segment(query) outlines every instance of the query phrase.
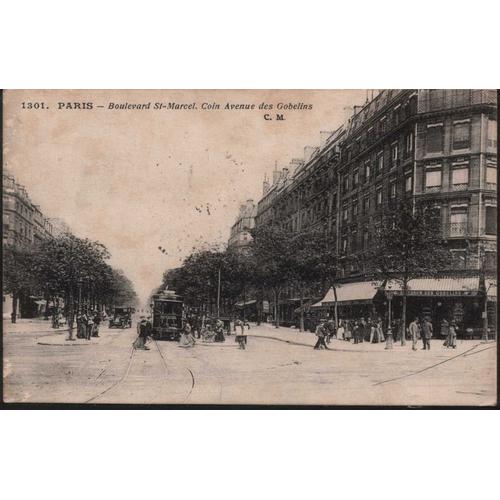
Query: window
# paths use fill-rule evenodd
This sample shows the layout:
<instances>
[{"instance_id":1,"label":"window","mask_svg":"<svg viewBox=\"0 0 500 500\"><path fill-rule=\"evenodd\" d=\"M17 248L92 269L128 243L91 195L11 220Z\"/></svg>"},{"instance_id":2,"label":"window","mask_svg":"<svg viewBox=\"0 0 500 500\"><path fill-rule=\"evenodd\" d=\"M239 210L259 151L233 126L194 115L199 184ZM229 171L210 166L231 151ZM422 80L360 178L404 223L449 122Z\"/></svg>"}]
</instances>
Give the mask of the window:
<instances>
[{"instance_id":1,"label":"window","mask_svg":"<svg viewBox=\"0 0 500 500\"><path fill-rule=\"evenodd\" d=\"M451 253L451 257L453 269L466 269L466 260L467 256L466 251L460 250L452 250Z\"/></svg>"},{"instance_id":2,"label":"window","mask_svg":"<svg viewBox=\"0 0 500 500\"><path fill-rule=\"evenodd\" d=\"M485 206L485 234L490 235L496 235L497 233L496 206Z\"/></svg>"},{"instance_id":3,"label":"window","mask_svg":"<svg viewBox=\"0 0 500 500\"><path fill-rule=\"evenodd\" d=\"M405 193L412 192L413 188L413 179L412 175L408 175L405 179Z\"/></svg>"},{"instance_id":4,"label":"window","mask_svg":"<svg viewBox=\"0 0 500 500\"><path fill-rule=\"evenodd\" d=\"M353 217L356 217L358 214L358 204L356 201L353 205L352 211L353 213Z\"/></svg>"},{"instance_id":5,"label":"window","mask_svg":"<svg viewBox=\"0 0 500 500\"><path fill-rule=\"evenodd\" d=\"M377 162L378 172L380 172L383 170L384 164L384 160L383 151L381 154L380 152L377 158Z\"/></svg>"},{"instance_id":6,"label":"window","mask_svg":"<svg viewBox=\"0 0 500 500\"><path fill-rule=\"evenodd\" d=\"M397 165L398 159L398 146L397 142L391 145L391 162L393 167Z\"/></svg>"},{"instance_id":7,"label":"window","mask_svg":"<svg viewBox=\"0 0 500 500\"><path fill-rule=\"evenodd\" d=\"M470 120L463 120L454 122L453 127L453 149L456 150L462 149L466 149L470 147Z\"/></svg>"},{"instance_id":8,"label":"window","mask_svg":"<svg viewBox=\"0 0 500 500\"><path fill-rule=\"evenodd\" d=\"M346 203L343 207L343 220L346 221L348 220L348 206Z\"/></svg>"},{"instance_id":9,"label":"window","mask_svg":"<svg viewBox=\"0 0 500 500\"><path fill-rule=\"evenodd\" d=\"M430 110L434 110L443 108L444 102L444 90L438 89L431 89L433 90L429 90L429 100Z\"/></svg>"},{"instance_id":10,"label":"window","mask_svg":"<svg viewBox=\"0 0 500 500\"><path fill-rule=\"evenodd\" d=\"M396 182L394 181L392 181L389 186L389 195L391 199L394 199L396 196Z\"/></svg>"},{"instance_id":11,"label":"window","mask_svg":"<svg viewBox=\"0 0 500 500\"><path fill-rule=\"evenodd\" d=\"M358 170L356 170L353 175L353 189L354 189L358 186L359 180L359 174Z\"/></svg>"},{"instance_id":12,"label":"window","mask_svg":"<svg viewBox=\"0 0 500 500\"><path fill-rule=\"evenodd\" d=\"M345 175L343 181L343 186L344 192L347 192L349 188L349 176L347 175Z\"/></svg>"},{"instance_id":13,"label":"window","mask_svg":"<svg viewBox=\"0 0 500 500\"><path fill-rule=\"evenodd\" d=\"M491 188L496 189L497 181L497 169L495 165L493 164L487 164L486 173L486 179L487 187Z\"/></svg>"},{"instance_id":14,"label":"window","mask_svg":"<svg viewBox=\"0 0 500 500\"><path fill-rule=\"evenodd\" d=\"M370 198L367 194L363 200L363 210L364 214L367 214L369 212L370 206Z\"/></svg>"},{"instance_id":15,"label":"window","mask_svg":"<svg viewBox=\"0 0 500 500\"><path fill-rule=\"evenodd\" d=\"M342 242L342 251L344 254L347 250L347 238L345 237L343 237Z\"/></svg>"},{"instance_id":16,"label":"window","mask_svg":"<svg viewBox=\"0 0 500 500\"><path fill-rule=\"evenodd\" d=\"M438 123L440 124L427 125L426 144L426 153L432 153L441 152L443 149L443 123Z\"/></svg>"},{"instance_id":17,"label":"window","mask_svg":"<svg viewBox=\"0 0 500 500\"><path fill-rule=\"evenodd\" d=\"M427 169L425 173L425 191L439 191L441 187L442 183L442 172L440 167L438 168Z\"/></svg>"},{"instance_id":18,"label":"window","mask_svg":"<svg viewBox=\"0 0 500 500\"><path fill-rule=\"evenodd\" d=\"M365 249L368 248L369 244L369 233L366 229L363 235L363 245Z\"/></svg>"},{"instance_id":19,"label":"window","mask_svg":"<svg viewBox=\"0 0 500 500\"><path fill-rule=\"evenodd\" d=\"M383 188L379 187L376 192L376 202L377 206L380 206L382 203L382 189Z\"/></svg>"},{"instance_id":20,"label":"window","mask_svg":"<svg viewBox=\"0 0 500 500\"><path fill-rule=\"evenodd\" d=\"M495 120L488 120L487 141L487 146L496 148L497 144L497 121Z\"/></svg>"},{"instance_id":21,"label":"window","mask_svg":"<svg viewBox=\"0 0 500 500\"><path fill-rule=\"evenodd\" d=\"M450 214L450 236L462 236L466 235L468 216L468 211L467 207L452 207Z\"/></svg>"},{"instance_id":22,"label":"window","mask_svg":"<svg viewBox=\"0 0 500 500\"><path fill-rule=\"evenodd\" d=\"M352 252L356 252L357 250L357 231L354 230L352 233L351 238L351 250Z\"/></svg>"},{"instance_id":23,"label":"window","mask_svg":"<svg viewBox=\"0 0 500 500\"><path fill-rule=\"evenodd\" d=\"M469 183L469 168L467 164L463 164L461 165L453 166L452 171L452 185L454 190L466 189Z\"/></svg>"},{"instance_id":24,"label":"window","mask_svg":"<svg viewBox=\"0 0 500 500\"><path fill-rule=\"evenodd\" d=\"M370 163L369 161L365 163L365 182L368 182L370 178Z\"/></svg>"}]
</instances>

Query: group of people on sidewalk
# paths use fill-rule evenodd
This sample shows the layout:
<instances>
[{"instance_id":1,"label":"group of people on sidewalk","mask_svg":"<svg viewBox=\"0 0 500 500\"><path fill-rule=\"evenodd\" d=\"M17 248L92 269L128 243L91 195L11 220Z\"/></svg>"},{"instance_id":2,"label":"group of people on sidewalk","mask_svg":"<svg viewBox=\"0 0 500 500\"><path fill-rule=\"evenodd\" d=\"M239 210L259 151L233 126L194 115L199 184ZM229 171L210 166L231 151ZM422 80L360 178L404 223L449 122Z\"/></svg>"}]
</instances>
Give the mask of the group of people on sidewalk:
<instances>
[{"instance_id":1,"label":"group of people on sidewalk","mask_svg":"<svg viewBox=\"0 0 500 500\"><path fill-rule=\"evenodd\" d=\"M371 321L365 321L364 317L359 320L344 320L340 319L338 328L335 327L335 323L333 319L326 319L321 320L316 329L315 333L318 339L314 349L328 348L327 346L333 338L350 342L352 338L354 344L362 343L366 340L372 343L383 343L385 339L382 327L382 319Z\"/></svg>"},{"instance_id":2,"label":"group of people on sidewalk","mask_svg":"<svg viewBox=\"0 0 500 500\"><path fill-rule=\"evenodd\" d=\"M335 322L331 319L326 319L320 320L315 332L317 339L314 349L327 349L332 338L350 342L352 338L355 345L367 341L370 343L381 343L386 342L386 349L392 349L395 335L401 335L399 325L395 324L390 327L384 336L382 319L370 320L366 321L362 318L359 320L339 320L339 326L335 329ZM419 319L415 318L410 324L407 330L412 340L412 349L416 351L418 342L421 338L423 345L422 350L430 350L430 341L433 335L433 326L431 322L428 318ZM444 347L456 348L457 334L457 325L453 320L450 324L445 318L441 325L441 335L445 336Z\"/></svg>"},{"instance_id":3,"label":"group of people on sidewalk","mask_svg":"<svg viewBox=\"0 0 500 500\"><path fill-rule=\"evenodd\" d=\"M83 311L77 315L76 319L77 327L77 338L85 339L89 341L91 337L99 337L99 328L102 318L100 311L92 310L87 313Z\"/></svg>"}]
</instances>

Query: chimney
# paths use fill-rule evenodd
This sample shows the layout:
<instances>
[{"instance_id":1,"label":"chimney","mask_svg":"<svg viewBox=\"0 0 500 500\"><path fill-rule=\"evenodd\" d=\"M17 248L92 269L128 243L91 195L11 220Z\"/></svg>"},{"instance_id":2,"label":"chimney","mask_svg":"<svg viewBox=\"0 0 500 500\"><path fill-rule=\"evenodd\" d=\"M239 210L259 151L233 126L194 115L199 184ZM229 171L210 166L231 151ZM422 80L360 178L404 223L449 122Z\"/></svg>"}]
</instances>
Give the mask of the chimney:
<instances>
[{"instance_id":1,"label":"chimney","mask_svg":"<svg viewBox=\"0 0 500 500\"><path fill-rule=\"evenodd\" d=\"M267 178L267 174L266 173L264 178L263 185L263 196L264 196L268 193L270 186L269 187L269 182Z\"/></svg>"},{"instance_id":2,"label":"chimney","mask_svg":"<svg viewBox=\"0 0 500 500\"><path fill-rule=\"evenodd\" d=\"M322 147L326 145L330 136L333 134L333 131L320 131L320 147Z\"/></svg>"},{"instance_id":3,"label":"chimney","mask_svg":"<svg viewBox=\"0 0 500 500\"><path fill-rule=\"evenodd\" d=\"M352 106L347 106L343 108L344 112L344 123L348 124L347 123L350 119L352 117L353 113L354 110Z\"/></svg>"},{"instance_id":4,"label":"chimney","mask_svg":"<svg viewBox=\"0 0 500 500\"><path fill-rule=\"evenodd\" d=\"M305 146L304 149L304 162L306 162L307 163L315 152L320 148L317 147L309 146Z\"/></svg>"},{"instance_id":5,"label":"chimney","mask_svg":"<svg viewBox=\"0 0 500 500\"><path fill-rule=\"evenodd\" d=\"M273 177L272 181L273 185L277 183L280 177L281 172L279 171L275 168L275 170L273 170Z\"/></svg>"}]
</instances>

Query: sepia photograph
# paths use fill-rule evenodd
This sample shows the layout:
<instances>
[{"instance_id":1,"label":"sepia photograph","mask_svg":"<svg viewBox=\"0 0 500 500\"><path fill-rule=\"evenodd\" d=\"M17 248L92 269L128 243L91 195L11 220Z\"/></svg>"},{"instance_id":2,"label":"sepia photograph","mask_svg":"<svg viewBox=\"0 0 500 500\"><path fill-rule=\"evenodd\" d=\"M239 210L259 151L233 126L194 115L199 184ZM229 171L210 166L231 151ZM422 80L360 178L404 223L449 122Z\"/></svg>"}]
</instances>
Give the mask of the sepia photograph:
<instances>
[{"instance_id":1,"label":"sepia photograph","mask_svg":"<svg viewBox=\"0 0 500 500\"><path fill-rule=\"evenodd\" d=\"M3 170L2 174L3 242L3 403L114 405L426 407L494 407L497 400L497 91L484 89L339 89L331 90L8 90L3 92Z\"/></svg>"}]
</instances>

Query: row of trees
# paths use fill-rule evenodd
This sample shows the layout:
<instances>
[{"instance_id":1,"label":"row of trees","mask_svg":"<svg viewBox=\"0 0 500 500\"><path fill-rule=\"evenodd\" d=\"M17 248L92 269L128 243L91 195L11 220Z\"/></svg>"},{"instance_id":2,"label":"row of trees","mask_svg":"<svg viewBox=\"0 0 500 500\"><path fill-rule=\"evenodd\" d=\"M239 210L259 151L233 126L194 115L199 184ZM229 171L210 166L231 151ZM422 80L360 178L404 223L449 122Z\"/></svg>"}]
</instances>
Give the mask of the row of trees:
<instances>
[{"instance_id":1,"label":"row of trees","mask_svg":"<svg viewBox=\"0 0 500 500\"><path fill-rule=\"evenodd\" d=\"M44 240L32 248L26 249L15 247L4 248L3 287L3 294L12 294L13 300L12 323L16 321L17 304L19 299L35 296L43 296L47 302L56 305L62 297L64 301L64 307L70 330L72 330L76 307L99 308L120 305L135 306L138 301L132 284L121 270L114 269L107 262L110 256L106 247L98 242L79 238L71 234L64 234L57 237Z\"/></svg>"},{"instance_id":2,"label":"row of trees","mask_svg":"<svg viewBox=\"0 0 500 500\"><path fill-rule=\"evenodd\" d=\"M340 262L349 262L350 258L362 259L365 275L378 282L393 280L401 285L403 300L403 313L402 324L406 324L406 301L409 280L423 276L434 277L450 264L450 254L446 242L443 238L439 219L432 209L416 208L410 203L404 202L396 207L387 210L379 225L372 229L369 248L365 249L362 256L338 255L335 242L331 234L321 229L306 229L292 233L275 224L261 226L252 231L253 240L245 253L238 253L232 250L208 249L197 251L186 258L181 268L164 273L162 287L169 286L184 295L187 304L198 306L208 303L210 311L218 297L231 311L238 300L244 300L250 290L255 298L262 299L263 290L270 292L272 296L276 326L279 326L278 304L283 290L291 285L300 296L301 326L302 330L304 325L303 302L310 288L319 285L323 291L335 286L340 276Z\"/></svg>"}]
</instances>

